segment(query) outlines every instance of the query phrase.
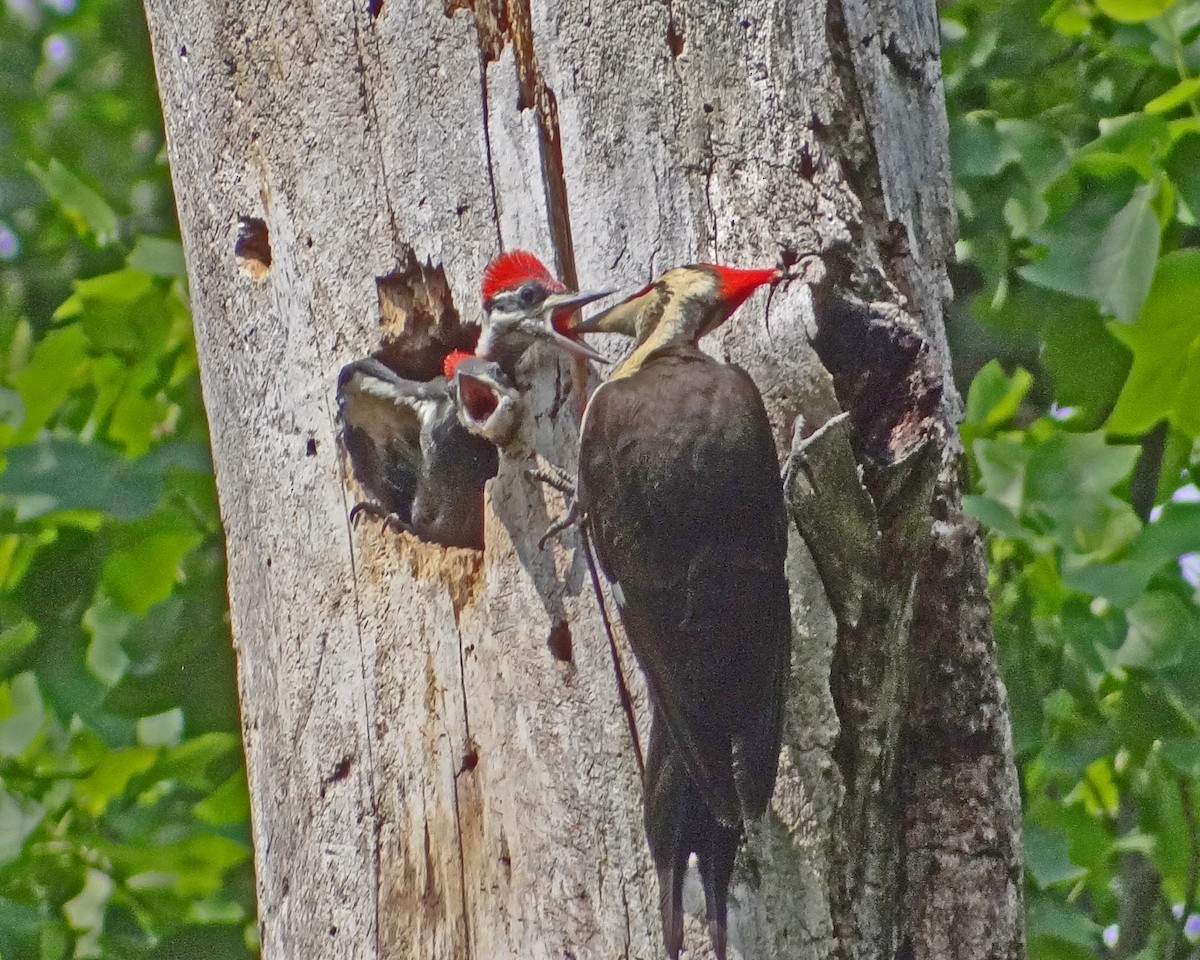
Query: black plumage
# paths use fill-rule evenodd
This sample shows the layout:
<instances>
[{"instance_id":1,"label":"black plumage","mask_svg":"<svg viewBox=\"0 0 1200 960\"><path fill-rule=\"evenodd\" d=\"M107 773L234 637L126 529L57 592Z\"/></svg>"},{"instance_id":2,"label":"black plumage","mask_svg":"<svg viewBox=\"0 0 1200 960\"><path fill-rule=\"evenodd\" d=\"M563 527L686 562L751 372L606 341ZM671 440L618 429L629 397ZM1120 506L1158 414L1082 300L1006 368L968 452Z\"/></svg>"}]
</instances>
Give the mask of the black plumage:
<instances>
[{"instance_id":1,"label":"black plumage","mask_svg":"<svg viewBox=\"0 0 1200 960\"><path fill-rule=\"evenodd\" d=\"M763 815L775 784L791 638L789 598L784 569L787 542L785 506L774 441L760 392L742 369L713 360L689 342L668 342L617 373L592 396L582 427L578 495L590 523L600 565L615 585L629 641L646 676L654 709L645 786L644 817L648 841L658 871L667 951L676 958L682 946L681 886L690 853L697 853L714 947L724 957L727 891L744 823Z\"/></svg>"},{"instance_id":2,"label":"black plumage","mask_svg":"<svg viewBox=\"0 0 1200 960\"><path fill-rule=\"evenodd\" d=\"M483 549L483 494L485 482L498 472L498 452L491 442L468 431L459 420L450 384L443 376L430 381L406 380L377 360L369 358L345 365L338 378L338 398L344 443L358 481L370 499L356 507L378 515L423 540L443 545Z\"/></svg>"}]
</instances>

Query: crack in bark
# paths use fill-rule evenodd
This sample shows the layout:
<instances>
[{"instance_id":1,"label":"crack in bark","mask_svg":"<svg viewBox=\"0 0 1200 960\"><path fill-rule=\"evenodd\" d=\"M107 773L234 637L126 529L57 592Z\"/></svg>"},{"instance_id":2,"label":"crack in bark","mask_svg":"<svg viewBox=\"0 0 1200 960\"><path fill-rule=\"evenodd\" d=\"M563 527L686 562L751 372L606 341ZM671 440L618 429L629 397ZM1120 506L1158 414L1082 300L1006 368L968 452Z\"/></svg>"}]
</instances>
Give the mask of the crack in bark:
<instances>
[{"instance_id":1,"label":"crack in bark","mask_svg":"<svg viewBox=\"0 0 1200 960\"><path fill-rule=\"evenodd\" d=\"M366 699L367 681L366 664L364 652L363 611L359 587L359 577L347 491L348 487L344 459L338 456L338 469L341 482L340 487L347 540L353 603L355 632L360 656L360 666L363 683L359 688L362 694L364 714L367 720L363 732L367 768L373 780L375 767L369 708ZM373 871L371 921L371 937L375 957L381 957L380 895L382 872L380 836L382 827L375 785L372 781L369 793L368 805L372 826L372 867ZM323 402L326 415L333 427L334 435L340 434L336 418L332 413L327 396ZM309 711L313 708L310 700Z\"/></svg>"},{"instance_id":2,"label":"crack in bark","mask_svg":"<svg viewBox=\"0 0 1200 960\"><path fill-rule=\"evenodd\" d=\"M486 64L497 61L507 41L512 43L518 83L518 110L534 109L536 119L549 228L559 277L569 288L578 289L578 278L574 252L556 95L546 82L535 53L530 0L445 0L445 11L448 16L459 10L469 11L475 20L480 48L485 64L483 81L486 89ZM489 173L492 167L489 145Z\"/></svg>"},{"instance_id":3,"label":"crack in bark","mask_svg":"<svg viewBox=\"0 0 1200 960\"><path fill-rule=\"evenodd\" d=\"M492 217L495 230L498 250L502 252L505 250L501 226L499 202L496 180L490 129L490 107L487 80L488 60L480 43L479 72L481 107L485 155L492 209Z\"/></svg>"},{"instance_id":4,"label":"crack in bark","mask_svg":"<svg viewBox=\"0 0 1200 960\"><path fill-rule=\"evenodd\" d=\"M367 82L367 67L364 52L364 45L360 23L360 17L355 16L353 20L356 58L355 69L359 76L359 94L362 104L362 113L368 124L368 129L382 130L374 94L369 88ZM390 191L384 191L383 194L394 246L401 246L400 233ZM382 136L369 137L374 146L375 162L383 175L384 182L389 181ZM375 61L379 62L378 49L378 39L373 31Z\"/></svg>"},{"instance_id":5,"label":"crack in bark","mask_svg":"<svg viewBox=\"0 0 1200 960\"><path fill-rule=\"evenodd\" d=\"M459 9L470 12L475 27L479 52L479 74L481 107L486 166L498 249L503 252L504 245L500 222L499 204L490 131L490 106L487 82L488 64L497 60L503 47L501 26L503 13L492 8L486 0L446 0L444 10L446 17L452 17Z\"/></svg>"},{"instance_id":6,"label":"crack in bark","mask_svg":"<svg viewBox=\"0 0 1200 960\"><path fill-rule=\"evenodd\" d=\"M460 802L458 781L461 771L453 777L453 796L456 837L458 848L460 899L462 912L465 954L466 960L470 960L472 953L471 923L467 890L466 859L460 810Z\"/></svg>"},{"instance_id":7,"label":"crack in bark","mask_svg":"<svg viewBox=\"0 0 1200 960\"><path fill-rule=\"evenodd\" d=\"M504 246L499 223L499 204L492 157L489 127L490 117L487 93L487 64L498 60L506 42L511 41L518 84L517 110L533 109L537 128L547 220L558 276L570 289L579 289L556 94L545 79L535 53L530 0L444 0L447 17L459 10L469 10L474 17L481 54L481 76L485 143L498 245L502 251ZM581 415L588 377L586 362L576 358L571 364L573 389L581 396Z\"/></svg>"}]
</instances>

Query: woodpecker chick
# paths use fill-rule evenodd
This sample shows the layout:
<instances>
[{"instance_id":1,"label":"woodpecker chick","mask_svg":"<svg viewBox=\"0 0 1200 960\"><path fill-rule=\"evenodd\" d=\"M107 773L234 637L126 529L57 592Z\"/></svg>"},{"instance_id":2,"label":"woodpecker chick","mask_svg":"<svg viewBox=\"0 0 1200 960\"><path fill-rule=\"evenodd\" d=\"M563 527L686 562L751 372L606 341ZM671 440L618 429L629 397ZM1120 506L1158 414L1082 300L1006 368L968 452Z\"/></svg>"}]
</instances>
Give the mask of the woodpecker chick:
<instances>
[{"instance_id":1,"label":"woodpecker chick","mask_svg":"<svg viewBox=\"0 0 1200 960\"><path fill-rule=\"evenodd\" d=\"M784 571L787 525L777 454L762 396L745 370L712 359L696 346L700 338L722 324L757 287L783 279L779 270L738 270L709 264L675 268L625 301L576 326L577 332L614 332L635 338L636 346L589 399L581 429L577 496L592 531L597 557L613 588L631 646L644 672L653 709L644 792L644 826L659 879L663 929L668 955L675 960L683 947L682 884L691 852L697 855L712 943L718 959L726 956L727 892L744 825L764 814L775 785L791 639L788 587Z\"/></svg>"},{"instance_id":2,"label":"woodpecker chick","mask_svg":"<svg viewBox=\"0 0 1200 960\"><path fill-rule=\"evenodd\" d=\"M498 363L470 356L455 365L453 387L460 422L473 434L487 440L502 451L515 439L521 411L521 397Z\"/></svg>"},{"instance_id":3,"label":"woodpecker chick","mask_svg":"<svg viewBox=\"0 0 1200 960\"><path fill-rule=\"evenodd\" d=\"M486 480L498 473L498 456L495 447L483 437L473 435L459 421L457 407L446 376L425 382L405 380L376 359L370 358L347 363L338 377L338 402L345 443L357 480L371 499L355 506L352 516L364 511L383 517L386 523L411 532L420 539L443 545L483 549L483 490Z\"/></svg>"},{"instance_id":4,"label":"woodpecker chick","mask_svg":"<svg viewBox=\"0 0 1200 960\"><path fill-rule=\"evenodd\" d=\"M519 359L536 342L546 342L575 356L603 362L603 355L569 335L572 329L570 319L582 306L609 295L612 291L590 292L573 292L552 276L543 263L529 251L518 250L499 255L486 267L481 287L485 318L475 355L483 359L494 361L511 377Z\"/></svg>"}]
</instances>

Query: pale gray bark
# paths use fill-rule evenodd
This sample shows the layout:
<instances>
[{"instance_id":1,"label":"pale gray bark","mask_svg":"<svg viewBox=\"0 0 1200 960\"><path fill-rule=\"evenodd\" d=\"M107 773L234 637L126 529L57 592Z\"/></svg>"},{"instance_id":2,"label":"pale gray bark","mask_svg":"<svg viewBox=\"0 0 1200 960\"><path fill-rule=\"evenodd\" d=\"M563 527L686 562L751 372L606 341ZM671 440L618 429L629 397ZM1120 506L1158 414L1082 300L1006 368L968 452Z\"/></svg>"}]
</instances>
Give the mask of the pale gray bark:
<instances>
[{"instance_id":1,"label":"pale gray bark","mask_svg":"<svg viewBox=\"0 0 1200 960\"><path fill-rule=\"evenodd\" d=\"M731 954L755 960L798 957L1016 958L1022 953L1018 803L1003 692L996 673L979 530L959 510L961 467L942 321L952 224L935 5L841 0L604 0L362 0L358 3L147 0L185 245L229 556L230 586L252 804L265 958L661 957L656 885L640 827L640 785L599 619L575 537L540 553L535 542L562 502L523 476L529 461L507 460L490 486L485 554L443 549L345 520L356 493L338 449L332 387L340 364L384 347L391 359L420 357L434 326L477 318L477 278L499 246L534 249L580 286L642 283L668 266L701 260L760 267L787 253L826 252L826 281L775 293L767 330L761 294L705 346L748 367L764 390L786 464L795 525L789 562L796 627L793 683L779 783L770 813L741 856L731 911ZM525 445L563 465L572 463L579 395L565 366L531 393ZM686 933L694 957L708 950L698 921ZM625 650L645 731L645 697Z\"/></svg>"}]
</instances>

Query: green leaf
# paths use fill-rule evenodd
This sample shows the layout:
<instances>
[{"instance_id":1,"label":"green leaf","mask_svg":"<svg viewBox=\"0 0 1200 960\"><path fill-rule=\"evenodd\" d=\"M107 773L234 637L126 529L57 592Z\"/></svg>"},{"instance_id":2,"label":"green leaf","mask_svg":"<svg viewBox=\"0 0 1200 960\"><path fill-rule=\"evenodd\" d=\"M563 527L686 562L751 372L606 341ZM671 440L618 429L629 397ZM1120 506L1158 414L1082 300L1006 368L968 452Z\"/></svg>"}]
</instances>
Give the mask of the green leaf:
<instances>
[{"instance_id":1,"label":"green leaf","mask_svg":"<svg viewBox=\"0 0 1200 960\"><path fill-rule=\"evenodd\" d=\"M1200 133L1192 132L1181 137L1175 143L1165 162L1164 169L1184 203L1195 219L1200 217Z\"/></svg>"},{"instance_id":2,"label":"green leaf","mask_svg":"<svg viewBox=\"0 0 1200 960\"><path fill-rule=\"evenodd\" d=\"M1070 861L1067 838L1060 832L1035 823L1026 823L1023 832L1023 843L1026 868L1037 884L1043 888L1076 881L1086 875L1087 871Z\"/></svg>"},{"instance_id":3,"label":"green leaf","mask_svg":"<svg viewBox=\"0 0 1200 960\"><path fill-rule=\"evenodd\" d=\"M1109 330L1133 352L1132 370L1106 426L1110 433L1121 435L1141 435L1165 417L1189 436L1200 436L1200 310L1195 309L1200 300L1200 250L1178 250L1162 257L1137 323L1131 326L1113 324Z\"/></svg>"},{"instance_id":4,"label":"green leaf","mask_svg":"<svg viewBox=\"0 0 1200 960\"><path fill-rule=\"evenodd\" d=\"M963 507L966 512L976 518L989 529L1008 537L1017 538L1024 536L1025 532L1022 528L1019 520L1010 508L990 497L975 495L964 495L963 500Z\"/></svg>"},{"instance_id":5,"label":"green leaf","mask_svg":"<svg viewBox=\"0 0 1200 960\"><path fill-rule=\"evenodd\" d=\"M104 812L113 799L125 791L132 778L153 766L159 755L159 749L148 747L136 747L110 752L99 762L89 776L75 785L75 798L80 807L91 816L98 817Z\"/></svg>"},{"instance_id":6,"label":"green leaf","mask_svg":"<svg viewBox=\"0 0 1200 960\"><path fill-rule=\"evenodd\" d=\"M1061 134L1052 127L1034 121L1018 119L1006 119L995 122L994 129L1007 146L1007 151L1018 156L1021 172L1029 184L1039 190L1043 190L1068 167L1070 156L1067 143Z\"/></svg>"},{"instance_id":7,"label":"green leaf","mask_svg":"<svg viewBox=\"0 0 1200 960\"><path fill-rule=\"evenodd\" d=\"M976 114L955 119L951 126L950 142L952 166L957 176L963 178L988 178L994 176L1010 163L1019 158L1018 154L996 131L992 124Z\"/></svg>"},{"instance_id":8,"label":"green leaf","mask_svg":"<svg viewBox=\"0 0 1200 960\"><path fill-rule=\"evenodd\" d=\"M85 612L82 621L91 635L87 656L87 663L92 673L104 683L111 686L119 680L130 662L120 645L132 626L134 618L130 613L117 605L110 596L102 592Z\"/></svg>"},{"instance_id":9,"label":"green leaf","mask_svg":"<svg viewBox=\"0 0 1200 960\"><path fill-rule=\"evenodd\" d=\"M203 445L174 441L161 444L145 456L131 462L104 445L81 443L75 440L46 437L33 444L8 450L8 466L0 478L0 493L16 508L18 520L26 520L59 510L85 510L98 511L120 520L130 520L147 515L155 509L163 490L167 467L175 466L208 472L208 454Z\"/></svg>"},{"instance_id":10,"label":"green leaf","mask_svg":"<svg viewBox=\"0 0 1200 960\"><path fill-rule=\"evenodd\" d=\"M1158 159L1170 143L1170 127L1162 117L1142 112L1136 112L1122 116L1107 118L1100 121L1101 136L1079 149L1074 157L1073 166L1076 171L1107 179L1113 178L1128 170L1135 171L1142 181L1150 181L1158 171Z\"/></svg>"},{"instance_id":11,"label":"green leaf","mask_svg":"<svg viewBox=\"0 0 1200 960\"><path fill-rule=\"evenodd\" d=\"M1162 744L1162 753L1178 772L1194 779L1200 776L1200 740L1193 738L1181 738L1179 739L1165 739Z\"/></svg>"},{"instance_id":12,"label":"green leaf","mask_svg":"<svg viewBox=\"0 0 1200 960\"><path fill-rule=\"evenodd\" d=\"M1124 853L1134 852L1148 855L1153 852L1156 844L1156 838L1152 835L1135 830L1113 840L1112 849L1117 852Z\"/></svg>"},{"instance_id":13,"label":"green leaf","mask_svg":"<svg viewBox=\"0 0 1200 960\"><path fill-rule=\"evenodd\" d=\"M128 530L122 538L123 543L110 553L104 565L103 582L107 593L120 605L136 617L143 616L154 604L167 597L180 576L180 565L184 557L203 540L203 534L180 517L169 522L159 517L151 517Z\"/></svg>"},{"instance_id":14,"label":"green leaf","mask_svg":"<svg viewBox=\"0 0 1200 960\"><path fill-rule=\"evenodd\" d=\"M1103 234L1091 266L1092 295L1105 311L1126 323L1132 323L1136 320L1154 277L1161 237L1159 223L1153 204L1158 188L1157 184L1147 184L1137 189Z\"/></svg>"},{"instance_id":15,"label":"green leaf","mask_svg":"<svg viewBox=\"0 0 1200 960\"><path fill-rule=\"evenodd\" d=\"M140 718L137 723L137 735L139 743L146 746L170 747L179 743L183 732L184 718L182 710L177 707L161 713Z\"/></svg>"},{"instance_id":16,"label":"green leaf","mask_svg":"<svg viewBox=\"0 0 1200 960\"><path fill-rule=\"evenodd\" d=\"M1177 0L1096 0L1096 7L1102 12L1113 19L1123 23L1142 23L1160 15L1170 8Z\"/></svg>"},{"instance_id":17,"label":"green leaf","mask_svg":"<svg viewBox=\"0 0 1200 960\"><path fill-rule=\"evenodd\" d=\"M992 360L982 368L973 381L968 392L966 411L967 422L993 428L1004 425L1015 415L1033 383L1033 376L1027 371L1019 367L1010 379L998 361Z\"/></svg>"},{"instance_id":18,"label":"green leaf","mask_svg":"<svg viewBox=\"0 0 1200 960\"><path fill-rule=\"evenodd\" d=\"M1055 398L1060 405L1085 408L1089 426L1098 426L1111 409L1126 379L1131 363L1130 352L1109 333L1093 302L1056 296L1047 306L1051 312L1042 333L1044 345L1042 360L1053 380Z\"/></svg>"},{"instance_id":19,"label":"green leaf","mask_svg":"<svg viewBox=\"0 0 1200 960\"><path fill-rule=\"evenodd\" d=\"M63 921L44 923L40 932L40 953L39 960L63 960L68 956L72 946L72 938L68 927Z\"/></svg>"},{"instance_id":20,"label":"green leaf","mask_svg":"<svg viewBox=\"0 0 1200 960\"><path fill-rule=\"evenodd\" d=\"M1056 897L1046 894L1039 894L1030 897L1027 904L1027 929L1030 940L1047 937L1089 949L1099 944L1100 927L1075 906L1064 903Z\"/></svg>"},{"instance_id":21,"label":"green leaf","mask_svg":"<svg viewBox=\"0 0 1200 960\"><path fill-rule=\"evenodd\" d=\"M1169 564L1174 566L1181 555L1200 551L1200 503L1167 502L1157 519L1143 527L1124 552L1114 562L1097 564L1076 571L1064 571L1064 580L1074 589L1105 598L1120 608L1128 607L1138 599L1156 573Z\"/></svg>"},{"instance_id":22,"label":"green leaf","mask_svg":"<svg viewBox=\"0 0 1200 960\"><path fill-rule=\"evenodd\" d=\"M117 219L113 210L103 198L66 169L57 159L51 159L45 171L31 161L27 164L28 171L34 176L71 222L81 237L92 237L99 246L104 246L117 238Z\"/></svg>"},{"instance_id":23,"label":"green leaf","mask_svg":"<svg viewBox=\"0 0 1200 960\"><path fill-rule=\"evenodd\" d=\"M182 897L212 897L219 889L226 871L246 861L250 852L244 845L217 833L196 833L182 840L143 847L127 844L106 846L106 852L121 869L134 874L151 874L147 879L157 879L160 874L169 874L170 889Z\"/></svg>"},{"instance_id":24,"label":"green leaf","mask_svg":"<svg viewBox=\"0 0 1200 960\"><path fill-rule=\"evenodd\" d=\"M206 823L215 826L246 822L249 816L249 801L245 771L240 770L195 807L196 817Z\"/></svg>"},{"instance_id":25,"label":"green leaf","mask_svg":"<svg viewBox=\"0 0 1200 960\"><path fill-rule=\"evenodd\" d=\"M1093 298L1092 260L1101 238L1121 209L1126 206L1133 191L1129 177L1121 180L1107 181L1088 180L1087 188L1071 206L1040 230L1033 233L1032 238L1047 251L1042 258L1019 269L1017 274L1030 283L1076 297Z\"/></svg>"},{"instance_id":26,"label":"green leaf","mask_svg":"<svg viewBox=\"0 0 1200 960\"><path fill-rule=\"evenodd\" d=\"M1001 437L993 440L979 439L973 446L973 451L981 473L981 489L990 498L1007 508L1015 515L1020 515L1023 503L1023 491L1026 468L1033 451L1021 443L1005 437Z\"/></svg>"},{"instance_id":27,"label":"green leaf","mask_svg":"<svg viewBox=\"0 0 1200 960\"><path fill-rule=\"evenodd\" d=\"M211 732L194 737L166 752L161 765L163 776L174 778L197 790L210 791L214 784L210 777L212 770L235 755L240 745L239 738L229 733Z\"/></svg>"},{"instance_id":28,"label":"green leaf","mask_svg":"<svg viewBox=\"0 0 1200 960\"><path fill-rule=\"evenodd\" d=\"M71 391L86 359L87 340L81 328L72 326L67 328L48 332L36 346L27 365L12 377L12 382L19 392L24 408L24 418L15 438L18 443L28 442L38 434Z\"/></svg>"},{"instance_id":29,"label":"green leaf","mask_svg":"<svg viewBox=\"0 0 1200 960\"><path fill-rule=\"evenodd\" d=\"M1102 433L1070 434L1058 431L1036 448L1027 461L1024 496L1027 511L1041 514L1062 528L1098 529L1105 520L1105 509L1112 501L1108 491L1130 474L1139 454L1139 447L1108 445Z\"/></svg>"},{"instance_id":30,"label":"green leaf","mask_svg":"<svg viewBox=\"0 0 1200 960\"><path fill-rule=\"evenodd\" d=\"M0 866L13 862L21 855L26 841L44 818L45 812L40 805L27 798L16 796L0 787ZM0 919L4 915L0 911Z\"/></svg>"},{"instance_id":31,"label":"green leaf","mask_svg":"<svg viewBox=\"0 0 1200 960\"><path fill-rule=\"evenodd\" d=\"M59 311L69 308L75 314L93 349L106 352L114 352L131 359L142 359L159 355L166 347L171 327L168 293L162 282L139 270L126 268L74 283L75 292Z\"/></svg>"},{"instance_id":32,"label":"green leaf","mask_svg":"<svg viewBox=\"0 0 1200 960\"><path fill-rule=\"evenodd\" d=\"M1144 108L1148 113L1155 114L1165 113L1184 105L1195 98L1200 92L1200 78L1194 77L1182 80L1170 89L1147 103Z\"/></svg>"},{"instance_id":33,"label":"green leaf","mask_svg":"<svg viewBox=\"0 0 1200 960\"><path fill-rule=\"evenodd\" d=\"M42 728L45 718L44 706L35 675L31 672L24 672L7 683L0 684L0 756L15 757L23 753L34 740Z\"/></svg>"},{"instance_id":34,"label":"green leaf","mask_svg":"<svg viewBox=\"0 0 1200 960\"><path fill-rule=\"evenodd\" d=\"M1131 753L1128 762L1141 765L1158 742L1172 738L1194 737L1198 734L1196 724L1169 690L1144 674L1131 674L1122 686L1115 713L1115 723L1123 745Z\"/></svg>"},{"instance_id":35,"label":"green leaf","mask_svg":"<svg viewBox=\"0 0 1200 960\"><path fill-rule=\"evenodd\" d=\"M1174 594L1163 591L1151 591L1143 595L1126 613L1129 627L1125 642L1115 653L1113 662L1125 667L1153 670L1163 670L1176 666L1181 662L1199 624L1194 607Z\"/></svg>"},{"instance_id":36,"label":"green leaf","mask_svg":"<svg viewBox=\"0 0 1200 960\"><path fill-rule=\"evenodd\" d=\"M186 279L186 264L182 245L176 241L157 237L139 236L126 262L130 266L148 275Z\"/></svg>"}]
</instances>

